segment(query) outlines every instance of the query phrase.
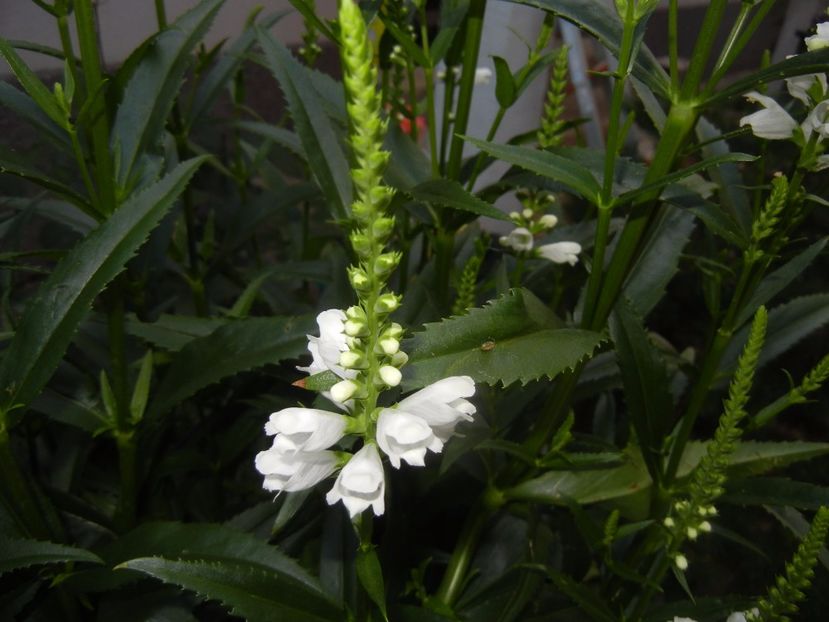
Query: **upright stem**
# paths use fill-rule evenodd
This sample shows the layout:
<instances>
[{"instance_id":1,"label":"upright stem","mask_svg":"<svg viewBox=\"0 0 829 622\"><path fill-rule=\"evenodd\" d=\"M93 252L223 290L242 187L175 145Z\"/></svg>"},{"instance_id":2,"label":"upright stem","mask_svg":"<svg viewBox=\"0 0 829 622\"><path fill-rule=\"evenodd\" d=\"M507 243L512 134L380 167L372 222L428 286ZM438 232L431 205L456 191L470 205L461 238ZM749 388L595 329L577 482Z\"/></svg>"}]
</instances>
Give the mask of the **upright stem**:
<instances>
[{"instance_id":1,"label":"upright stem","mask_svg":"<svg viewBox=\"0 0 829 622\"><path fill-rule=\"evenodd\" d=\"M471 192L478 177L479 176L485 155L483 151L480 151L476 157L473 169L468 182L467 183L467 190ZM507 108L500 106L495 116L488 132L485 140L489 142L493 139L502 121L507 110Z\"/></svg>"},{"instance_id":2,"label":"upright stem","mask_svg":"<svg viewBox=\"0 0 829 622\"><path fill-rule=\"evenodd\" d=\"M445 604L451 607L459 596L470 564L475 552L475 546L486 523L491 514L492 510L486 507L482 502L478 502L470 509L447 568L437 592L436 597Z\"/></svg>"},{"instance_id":3,"label":"upright stem","mask_svg":"<svg viewBox=\"0 0 829 622\"><path fill-rule=\"evenodd\" d=\"M470 114L476 68L483 28L486 0L471 0L466 22L466 36L463 54L463 67L454 124L454 129L447 168L447 177L454 180L459 178L461 167L464 141L460 136L466 133Z\"/></svg>"},{"instance_id":4,"label":"upright stem","mask_svg":"<svg viewBox=\"0 0 829 622\"><path fill-rule=\"evenodd\" d=\"M678 48L679 44L678 31L678 0L670 0L668 14L668 39L669 59L670 75L673 94L679 92L680 80L678 64Z\"/></svg>"},{"instance_id":5,"label":"upright stem","mask_svg":"<svg viewBox=\"0 0 829 622\"><path fill-rule=\"evenodd\" d=\"M5 419L7 415L0 412L0 481L4 485L0 489L4 504L15 519L22 532L35 538L55 540L56 538L44 517L34 492L21 471L11 448L11 440Z\"/></svg>"},{"instance_id":6,"label":"upright stem","mask_svg":"<svg viewBox=\"0 0 829 622\"><path fill-rule=\"evenodd\" d=\"M58 15L56 19L62 48L69 71L75 84L79 85L80 83L73 46L69 32L67 15L64 13Z\"/></svg>"},{"instance_id":7,"label":"upright stem","mask_svg":"<svg viewBox=\"0 0 829 622\"><path fill-rule=\"evenodd\" d=\"M166 11L165 0L154 0L157 23L159 31L167 27L168 22L167 21Z\"/></svg>"},{"instance_id":8,"label":"upright stem","mask_svg":"<svg viewBox=\"0 0 829 622\"><path fill-rule=\"evenodd\" d=\"M114 178L114 169L109 147L109 119L102 88L104 80L96 25L91 0L75 0L74 7L85 86L86 99L95 98L91 105L91 113L89 118L93 119L92 132L92 142L99 196L104 214L112 213L117 206L117 201Z\"/></svg>"},{"instance_id":9,"label":"upright stem","mask_svg":"<svg viewBox=\"0 0 829 622\"><path fill-rule=\"evenodd\" d=\"M699 35L693 50L688 71L683 82L681 95L683 100L690 101L698 92L711 51L714 44L729 0L711 0L706 11L702 25L698 31Z\"/></svg>"},{"instance_id":10,"label":"upright stem","mask_svg":"<svg viewBox=\"0 0 829 622\"><path fill-rule=\"evenodd\" d=\"M438 177L440 173L439 167L436 122L435 100L434 95L434 80L429 41L426 8L426 3L422 2L419 6L419 11L421 27L421 38L424 55L428 60L428 64L423 68L426 85L426 94L427 100L426 104L427 124L431 163L431 168L433 177Z\"/></svg>"}]
</instances>

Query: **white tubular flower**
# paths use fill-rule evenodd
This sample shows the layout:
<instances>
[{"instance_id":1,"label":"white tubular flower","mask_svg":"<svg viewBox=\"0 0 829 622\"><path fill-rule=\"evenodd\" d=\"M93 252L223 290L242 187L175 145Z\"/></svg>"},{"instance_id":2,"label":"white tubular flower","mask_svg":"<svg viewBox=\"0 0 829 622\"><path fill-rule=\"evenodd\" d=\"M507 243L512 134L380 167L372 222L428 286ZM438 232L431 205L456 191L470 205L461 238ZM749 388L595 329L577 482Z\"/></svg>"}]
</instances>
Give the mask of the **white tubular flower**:
<instances>
[{"instance_id":1,"label":"white tubular flower","mask_svg":"<svg viewBox=\"0 0 829 622\"><path fill-rule=\"evenodd\" d=\"M826 116L829 115L829 100L824 100L816 105L807 117L801 126L805 139L808 140L813 132L817 132L820 139L824 139L829 138L829 123Z\"/></svg>"},{"instance_id":2,"label":"white tubular flower","mask_svg":"<svg viewBox=\"0 0 829 622\"><path fill-rule=\"evenodd\" d=\"M808 51L813 51L829 47L829 22L824 22L817 25L817 30L816 34L804 39Z\"/></svg>"},{"instance_id":3,"label":"white tubular flower","mask_svg":"<svg viewBox=\"0 0 829 622\"><path fill-rule=\"evenodd\" d=\"M734 612L727 618L726 622L746 622L748 614L751 614L755 616L759 615L759 608L752 608L751 610L743 612Z\"/></svg>"},{"instance_id":4,"label":"white tubular flower","mask_svg":"<svg viewBox=\"0 0 829 622\"><path fill-rule=\"evenodd\" d=\"M464 398L474 396L475 390L474 380L467 376L452 376L438 381L416 392L399 402L398 407L398 413L407 413L420 418L428 424L436 438L442 442L446 442L452 435L457 424L463 421L471 421L476 411L476 407Z\"/></svg>"},{"instance_id":5,"label":"white tubular flower","mask_svg":"<svg viewBox=\"0 0 829 622\"><path fill-rule=\"evenodd\" d=\"M821 93L825 94L827 90L827 80L825 74L807 74L786 79L787 89L791 96L799 100L806 105L811 105L811 101L808 92L814 85L816 79L820 85Z\"/></svg>"},{"instance_id":6,"label":"white tubular flower","mask_svg":"<svg viewBox=\"0 0 829 622\"><path fill-rule=\"evenodd\" d=\"M308 335L308 349L312 356L312 362L310 366L296 368L311 375L330 370L343 379L356 377L357 371L344 369L339 363L341 353L349 350L344 329L344 324L346 320L346 314L340 309L331 309L321 312L317 317L317 321L320 331L320 337Z\"/></svg>"},{"instance_id":7,"label":"white tubular flower","mask_svg":"<svg viewBox=\"0 0 829 622\"><path fill-rule=\"evenodd\" d=\"M550 261L560 264L567 263L573 266L578 262L578 256L582 249L580 244L573 242L565 242L567 241L542 245L537 250L538 255Z\"/></svg>"},{"instance_id":8,"label":"white tubular flower","mask_svg":"<svg viewBox=\"0 0 829 622\"><path fill-rule=\"evenodd\" d=\"M281 445L287 451L297 451L312 452L329 448L343 437L346 428L347 420L344 416L323 410L295 407L291 407L272 413L264 428L267 435L278 435Z\"/></svg>"},{"instance_id":9,"label":"white tubular flower","mask_svg":"<svg viewBox=\"0 0 829 622\"><path fill-rule=\"evenodd\" d=\"M492 74L492 70L488 68L484 67L479 67L475 69L474 83L477 85L485 85L491 83Z\"/></svg>"},{"instance_id":10,"label":"white tubular flower","mask_svg":"<svg viewBox=\"0 0 829 622\"><path fill-rule=\"evenodd\" d=\"M673 618L673 622L698 622L694 619L685 617L676 616ZM666 622L670 622L672 621L668 621Z\"/></svg>"},{"instance_id":11,"label":"white tubular flower","mask_svg":"<svg viewBox=\"0 0 829 622\"><path fill-rule=\"evenodd\" d=\"M539 223L546 229L552 229L558 223L558 219L555 215L551 214L545 214L539 219Z\"/></svg>"},{"instance_id":12,"label":"white tubular flower","mask_svg":"<svg viewBox=\"0 0 829 622\"><path fill-rule=\"evenodd\" d=\"M755 136L771 140L778 140L791 138L797 125L794 119L772 98L756 92L749 92L745 96L749 101L761 104L763 109L741 118L739 124L740 126L749 125Z\"/></svg>"},{"instance_id":13,"label":"white tubular flower","mask_svg":"<svg viewBox=\"0 0 829 622\"><path fill-rule=\"evenodd\" d=\"M377 421L377 442L379 446L388 457L394 468L400 468L402 460L413 466L425 466L425 455L428 450L438 453L442 451L443 442L435 436L431 427L423 418L406 412L394 409L383 409Z\"/></svg>"},{"instance_id":14,"label":"white tubular flower","mask_svg":"<svg viewBox=\"0 0 829 622\"><path fill-rule=\"evenodd\" d=\"M399 385L402 379L402 374L396 367L389 365L384 365L379 368L378 373L383 382L390 387L395 387Z\"/></svg>"},{"instance_id":15,"label":"white tubular flower","mask_svg":"<svg viewBox=\"0 0 829 622\"><path fill-rule=\"evenodd\" d=\"M829 168L829 154L824 154L817 157L812 171L816 172L824 170Z\"/></svg>"},{"instance_id":16,"label":"white tubular flower","mask_svg":"<svg viewBox=\"0 0 829 622\"><path fill-rule=\"evenodd\" d=\"M312 487L333 473L337 466L338 461L334 452L329 451L307 452L283 452L280 445L278 436L270 449L258 453L255 458L255 467L264 477L263 487L270 491L285 491L290 492L302 490Z\"/></svg>"},{"instance_id":17,"label":"white tubular flower","mask_svg":"<svg viewBox=\"0 0 829 622\"><path fill-rule=\"evenodd\" d=\"M326 495L326 501L330 506L341 500L346 507L352 519L371 506L375 515L379 516L384 513L385 507L384 503L385 481L383 467L377 448L374 444L368 443L354 455L350 459L340 472L333 487Z\"/></svg>"},{"instance_id":18,"label":"white tubular flower","mask_svg":"<svg viewBox=\"0 0 829 622\"><path fill-rule=\"evenodd\" d=\"M506 236L502 236L499 240L502 245L512 249L515 251L530 251L533 247L533 236L531 232L524 227L518 227L511 232Z\"/></svg>"}]
</instances>

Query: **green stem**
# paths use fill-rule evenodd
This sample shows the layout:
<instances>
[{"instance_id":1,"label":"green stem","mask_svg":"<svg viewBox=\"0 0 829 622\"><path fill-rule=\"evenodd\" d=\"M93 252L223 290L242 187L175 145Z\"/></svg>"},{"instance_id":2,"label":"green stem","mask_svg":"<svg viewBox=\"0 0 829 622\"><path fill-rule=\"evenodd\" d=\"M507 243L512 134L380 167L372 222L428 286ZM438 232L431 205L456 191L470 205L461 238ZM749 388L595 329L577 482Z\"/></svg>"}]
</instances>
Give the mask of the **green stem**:
<instances>
[{"instance_id":1,"label":"green stem","mask_svg":"<svg viewBox=\"0 0 829 622\"><path fill-rule=\"evenodd\" d=\"M454 126L454 120L452 116L455 94L455 81L453 67L447 65L444 86L444 92L441 131L440 160L440 165L439 167L441 174L445 174L447 157L447 152L450 141L450 127Z\"/></svg>"},{"instance_id":2,"label":"green stem","mask_svg":"<svg viewBox=\"0 0 829 622\"><path fill-rule=\"evenodd\" d=\"M3 485L0 489L0 495L6 508L14 518L22 532L34 538L56 540L48 522L44 517L36 496L20 469L11 447L11 441L6 422L7 413L0 413L0 470L0 479Z\"/></svg>"},{"instance_id":3,"label":"green stem","mask_svg":"<svg viewBox=\"0 0 829 622\"><path fill-rule=\"evenodd\" d=\"M86 157L78 139L77 133L74 127L70 125L69 131L73 152L79 168L83 182L88 194L91 203L98 215L106 216L106 212L101 204L86 162Z\"/></svg>"},{"instance_id":4,"label":"green stem","mask_svg":"<svg viewBox=\"0 0 829 622\"><path fill-rule=\"evenodd\" d=\"M440 174L438 155L435 102L434 93L434 80L429 41L426 8L426 3L422 2L419 6L422 45L425 57L429 60L429 64L423 68L426 85L426 98L427 96L426 109L431 163L432 176L437 178Z\"/></svg>"},{"instance_id":5,"label":"green stem","mask_svg":"<svg viewBox=\"0 0 829 622\"><path fill-rule=\"evenodd\" d=\"M729 0L711 0L706 11L703 22L698 31L699 35L693 50L688 71L682 86L681 96L682 100L691 101L698 92L711 51L714 44Z\"/></svg>"},{"instance_id":6,"label":"green stem","mask_svg":"<svg viewBox=\"0 0 829 622\"><path fill-rule=\"evenodd\" d=\"M407 58L407 81L409 89L409 109L407 115L411 121L410 126L411 136L415 143L418 143L419 134L417 124L417 95L414 64L411 58Z\"/></svg>"},{"instance_id":7,"label":"green stem","mask_svg":"<svg viewBox=\"0 0 829 622\"><path fill-rule=\"evenodd\" d=\"M94 121L91 129L93 153L96 169L96 176L102 211L106 214L112 213L117 208L117 200L114 179L114 169L109 146L109 120L102 89L104 78L100 53L98 35L91 0L75 0L74 7L81 59L85 82L85 98L95 97L95 101L91 105L90 117Z\"/></svg>"},{"instance_id":8,"label":"green stem","mask_svg":"<svg viewBox=\"0 0 829 622\"><path fill-rule=\"evenodd\" d=\"M435 234L435 258L437 289L436 288L435 296L440 313L448 312L449 306L449 286L451 277L454 249L454 235L450 232L446 232L439 227Z\"/></svg>"},{"instance_id":9,"label":"green stem","mask_svg":"<svg viewBox=\"0 0 829 622\"><path fill-rule=\"evenodd\" d=\"M466 20L465 41L463 56L464 60L458 99L455 115L454 128L447 167L447 177L453 180L458 180L461 168L464 140L460 137L466 133L470 114L476 68L483 28L486 0L471 0Z\"/></svg>"},{"instance_id":10,"label":"green stem","mask_svg":"<svg viewBox=\"0 0 829 622\"><path fill-rule=\"evenodd\" d=\"M166 28L168 23L167 20L166 11L165 0L154 0L158 29L162 30Z\"/></svg>"},{"instance_id":11,"label":"green stem","mask_svg":"<svg viewBox=\"0 0 829 622\"><path fill-rule=\"evenodd\" d=\"M486 507L482 502L478 502L471 509L467 517L435 597L451 608L461 592L469 566L474 555L477 542L489 517L491 516L492 510Z\"/></svg>"},{"instance_id":12,"label":"green stem","mask_svg":"<svg viewBox=\"0 0 829 622\"><path fill-rule=\"evenodd\" d=\"M609 237L609 232L611 220L611 209L606 207L599 207L597 217L597 228L590 274L588 279L587 290L583 307L583 313L582 320L583 324L589 315L587 310L594 307L599 294L604 266L606 249Z\"/></svg>"},{"instance_id":13,"label":"green stem","mask_svg":"<svg viewBox=\"0 0 829 622\"><path fill-rule=\"evenodd\" d=\"M69 30L67 16L64 12L56 17L61 44L69 71L75 84L80 85L79 77L76 64L76 60Z\"/></svg>"},{"instance_id":14,"label":"green stem","mask_svg":"<svg viewBox=\"0 0 829 622\"><path fill-rule=\"evenodd\" d=\"M115 435L118 450L121 487L119 500L115 518L115 525L119 531L126 531L135 526L137 493L137 471L136 440L133 431L126 432L116 431Z\"/></svg>"},{"instance_id":15,"label":"green stem","mask_svg":"<svg viewBox=\"0 0 829 622\"><path fill-rule=\"evenodd\" d=\"M671 83L671 93L678 94L680 86L680 80L678 64L678 0L670 0L668 14L668 38L669 60Z\"/></svg>"}]
</instances>

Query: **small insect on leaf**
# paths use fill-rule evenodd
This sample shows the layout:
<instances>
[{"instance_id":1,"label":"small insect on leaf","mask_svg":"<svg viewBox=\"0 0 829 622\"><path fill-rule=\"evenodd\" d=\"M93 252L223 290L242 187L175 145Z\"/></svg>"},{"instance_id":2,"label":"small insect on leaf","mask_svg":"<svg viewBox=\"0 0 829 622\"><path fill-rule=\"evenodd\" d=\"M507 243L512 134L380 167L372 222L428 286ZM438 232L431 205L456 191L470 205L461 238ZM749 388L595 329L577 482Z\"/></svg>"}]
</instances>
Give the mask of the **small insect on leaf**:
<instances>
[{"instance_id":1,"label":"small insect on leaf","mask_svg":"<svg viewBox=\"0 0 829 622\"><path fill-rule=\"evenodd\" d=\"M480 347L481 350L486 352L490 351L494 349L496 345L495 341L489 340L483 343Z\"/></svg>"}]
</instances>

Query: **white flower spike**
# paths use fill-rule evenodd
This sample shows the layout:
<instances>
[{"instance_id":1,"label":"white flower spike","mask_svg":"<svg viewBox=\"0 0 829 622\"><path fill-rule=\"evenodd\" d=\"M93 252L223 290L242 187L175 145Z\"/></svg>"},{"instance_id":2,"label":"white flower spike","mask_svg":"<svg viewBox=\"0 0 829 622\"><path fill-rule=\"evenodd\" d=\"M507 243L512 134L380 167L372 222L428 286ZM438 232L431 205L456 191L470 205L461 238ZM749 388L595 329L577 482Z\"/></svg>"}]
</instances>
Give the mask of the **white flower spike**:
<instances>
[{"instance_id":1,"label":"white flower spike","mask_svg":"<svg viewBox=\"0 0 829 622\"><path fill-rule=\"evenodd\" d=\"M432 430L434 436L442 442L446 442L452 435L456 426L462 421L472 421L472 416L476 411L475 406L465 399L474 395L475 391L474 381L469 376L452 376L438 381L418 391L399 402L397 409L398 413L407 413L420 418L426 422Z\"/></svg>"},{"instance_id":2,"label":"white flower spike","mask_svg":"<svg viewBox=\"0 0 829 622\"><path fill-rule=\"evenodd\" d=\"M443 442L435 436L429 424L422 418L406 412L394 409L383 409L377 421L377 442L379 446L388 457L393 467L400 469L401 460L412 466L424 466L427 449L436 453L442 452Z\"/></svg>"},{"instance_id":3,"label":"white flower spike","mask_svg":"<svg viewBox=\"0 0 829 622\"><path fill-rule=\"evenodd\" d=\"M561 264L567 263L573 266L578 262L578 256L582 250L581 245L575 242L570 242L564 241L540 246L537 250L538 255L555 263Z\"/></svg>"},{"instance_id":4,"label":"white flower spike","mask_svg":"<svg viewBox=\"0 0 829 622\"><path fill-rule=\"evenodd\" d=\"M382 463L376 445L368 443L355 454L351 458L339 473L333 488L326 494L326 501L330 506L340 501L345 505L352 519L371 506L375 515L383 515L385 508L384 500L385 486L385 481Z\"/></svg>"},{"instance_id":5,"label":"white flower spike","mask_svg":"<svg viewBox=\"0 0 829 622\"><path fill-rule=\"evenodd\" d=\"M312 362L310 366L296 368L311 375L325 371L331 371L341 378L353 378L358 373L354 370L347 370L340 365L340 354L349 350L344 329L344 324L346 320L346 315L342 310L332 309L321 312L317 317L317 321L320 331L320 337L308 335L308 349L312 356Z\"/></svg>"},{"instance_id":6,"label":"white flower spike","mask_svg":"<svg viewBox=\"0 0 829 622\"><path fill-rule=\"evenodd\" d=\"M255 458L255 467L264 477L263 487L270 491L283 491L290 492L302 490L312 487L333 473L337 466L338 462L336 455L330 451L308 452L283 452L278 437L271 448L258 453Z\"/></svg>"},{"instance_id":7,"label":"white flower spike","mask_svg":"<svg viewBox=\"0 0 829 622\"><path fill-rule=\"evenodd\" d=\"M348 419L341 415L322 410L296 407L291 407L272 413L264 428L267 435L276 435L285 451L299 451L312 452L329 448L344 436Z\"/></svg>"},{"instance_id":8,"label":"white flower spike","mask_svg":"<svg viewBox=\"0 0 829 622\"><path fill-rule=\"evenodd\" d=\"M756 92L749 92L745 96L749 101L761 104L763 109L741 118L739 124L740 126L749 125L755 136L771 140L779 140L791 138L797 126L796 121L772 98Z\"/></svg>"},{"instance_id":9,"label":"white flower spike","mask_svg":"<svg viewBox=\"0 0 829 622\"><path fill-rule=\"evenodd\" d=\"M807 106L811 106L811 99L808 92L813 88L816 79L820 86L821 93L826 95L827 89L827 80L825 74L807 74L786 79L787 89L791 96L797 99Z\"/></svg>"}]
</instances>

